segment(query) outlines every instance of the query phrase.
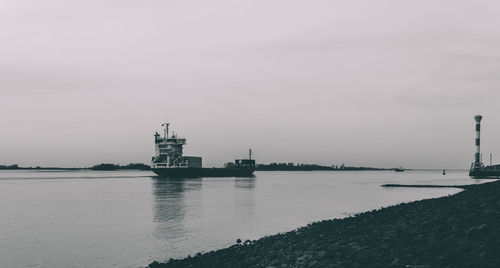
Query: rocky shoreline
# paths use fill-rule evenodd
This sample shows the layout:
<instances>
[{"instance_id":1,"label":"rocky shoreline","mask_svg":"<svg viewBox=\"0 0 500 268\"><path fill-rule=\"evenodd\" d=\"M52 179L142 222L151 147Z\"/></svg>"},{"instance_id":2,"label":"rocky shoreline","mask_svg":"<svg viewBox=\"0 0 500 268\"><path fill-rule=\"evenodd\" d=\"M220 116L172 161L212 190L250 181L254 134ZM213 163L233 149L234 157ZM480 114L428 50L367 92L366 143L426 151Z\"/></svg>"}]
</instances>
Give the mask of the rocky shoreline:
<instances>
[{"instance_id":1,"label":"rocky shoreline","mask_svg":"<svg viewBox=\"0 0 500 268\"><path fill-rule=\"evenodd\" d=\"M242 242L227 248L214 251L179 260L170 260L166 263L153 262L148 267L152 268L169 267L335 267L500 267L500 180L479 185L459 186L463 191L455 195L406 203L358 214L349 218L328 220L317 222L290 232L269 236L253 241Z\"/></svg>"}]
</instances>

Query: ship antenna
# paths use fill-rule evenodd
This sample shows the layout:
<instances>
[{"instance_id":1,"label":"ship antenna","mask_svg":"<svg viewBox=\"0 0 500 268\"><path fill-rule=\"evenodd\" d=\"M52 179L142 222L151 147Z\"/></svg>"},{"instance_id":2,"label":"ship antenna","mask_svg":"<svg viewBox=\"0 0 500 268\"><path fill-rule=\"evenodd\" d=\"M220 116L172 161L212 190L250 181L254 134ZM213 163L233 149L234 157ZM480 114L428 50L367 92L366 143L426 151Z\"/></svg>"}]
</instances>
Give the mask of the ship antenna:
<instances>
[{"instance_id":1,"label":"ship antenna","mask_svg":"<svg viewBox=\"0 0 500 268\"><path fill-rule=\"evenodd\" d=\"M249 160L253 159L252 158L252 150L250 147L249 152Z\"/></svg>"},{"instance_id":2,"label":"ship antenna","mask_svg":"<svg viewBox=\"0 0 500 268\"><path fill-rule=\"evenodd\" d=\"M164 130L164 139L168 138L168 134L169 124L168 122L164 123L161 125L165 127Z\"/></svg>"}]
</instances>

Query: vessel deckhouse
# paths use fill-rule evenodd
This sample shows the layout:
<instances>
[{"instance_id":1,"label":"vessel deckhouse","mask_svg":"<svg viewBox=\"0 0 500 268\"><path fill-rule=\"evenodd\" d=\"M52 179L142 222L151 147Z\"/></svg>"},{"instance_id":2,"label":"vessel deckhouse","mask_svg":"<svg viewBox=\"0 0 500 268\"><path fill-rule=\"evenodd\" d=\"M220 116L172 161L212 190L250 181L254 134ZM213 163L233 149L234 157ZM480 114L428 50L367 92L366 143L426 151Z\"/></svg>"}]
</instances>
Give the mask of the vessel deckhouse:
<instances>
[{"instance_id":1,"label":"vessel deckhouse","mask_svg":"<svg viewBox=\"0 0 500 268\"><path fill-rule=\"evenodd\" d=\"M165 123L161 125L164 127L164 134L162 138L159 133L155 133L155 154L152 160L152 168L190 168L188 167L201 168L202 166L202 157L183 156L183 146L187 144L185 138L178 137L174 132L170 136L169 129L169 123Z\"/></svg>"}]
</instances>

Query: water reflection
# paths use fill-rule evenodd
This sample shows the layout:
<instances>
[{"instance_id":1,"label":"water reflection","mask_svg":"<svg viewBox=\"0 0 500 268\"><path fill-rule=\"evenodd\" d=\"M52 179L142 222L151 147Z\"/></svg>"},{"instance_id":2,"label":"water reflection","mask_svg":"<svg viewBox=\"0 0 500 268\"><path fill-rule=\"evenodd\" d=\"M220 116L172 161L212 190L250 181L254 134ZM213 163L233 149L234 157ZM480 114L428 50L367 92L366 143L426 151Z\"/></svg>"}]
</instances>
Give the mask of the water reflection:
<instances>
[{"instance_id":1,"label":"water reflection","mask_svg":"<svg viewBox=\"0 0 500 268\"><path fill-rule=\"evenodd\" d=\"M255 181L255 176L251 176L253 177L249 177L235 178L235 184L236 188L249 189L251 189L250 190L255 188L255 184L256 180Z\"/></svg>"},{"instance_id":2,"label":"water reflection","mask_svg":"<svg viewBox=\"0 0 500 268\"><path fill-rule=\"evenodd\" d=\"M256 215L255 206L255 192L254 190L256 186L256 181L255 176L249 177L235 178L235 188L237 193L234 201L236 206L234 212L236 216L239 220L245 219L245 221L253 219Z\"/></svg>"},{"instance_id":3,"label":"water reflection","mask_svg":"<svg viewBox=\"0 0 500 268\"><path fill-rule=\"evenodd\" d=\"M152 177L153 183L153 193L154 197L153 208L153 221L156 223L154 233L155 237L167 239L182 237L186 232L183 227L182 221L184 221L186 214L186 206L185 197L188 192L193 191L200 191L202 186L202 178L187 179L177 178L179 179L169 178L164 178Z\"/></svg>"}]
</instances>

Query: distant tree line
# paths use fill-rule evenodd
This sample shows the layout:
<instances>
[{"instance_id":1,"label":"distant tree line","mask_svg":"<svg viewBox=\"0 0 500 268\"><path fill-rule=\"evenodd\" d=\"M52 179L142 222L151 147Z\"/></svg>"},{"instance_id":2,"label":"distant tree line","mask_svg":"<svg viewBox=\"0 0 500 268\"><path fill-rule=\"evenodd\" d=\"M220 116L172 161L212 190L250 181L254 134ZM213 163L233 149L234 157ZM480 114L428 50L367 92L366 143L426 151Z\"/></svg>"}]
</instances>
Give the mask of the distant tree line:
<instances>
[{"instance_id":1,"label":"distant tree line","mask_svg":"<svg viewBox=\"0 0 500 268\"><path fill-rule=\"evenodd\" d=\"M90 169L95 170L112 170L131 169L146 170L150 170L151 168L150 166L142 163L131 163L123 166L121 165L107 163L103 163L101 164L95 165L90 168Z\"/></svg>"},{"instance_id":2,"label":"distant tree line","mask_svg":"<svg viewBox=\"0 0 500 268\"><path fill-rule=\"evenodd\" d=\"M14 165L8 165L10 166L4 165L0 165L0 169L19 169L19 166L16 164L12 164Z\"/></svg>"},{"instance_id":3,"label":"distant tree line","mask_svg":"<svg viewBox=\"0 0 500 268\"><path fill-rule=\"evenodd\" d=\"M384 170L379 168L365 167L353 167L345 166L344 164L338 165L326 166L314 164L305 164L283 163L272 163L268 164L259 164L256 166L256 170L265 171L301 171L324 170Z\"/></svg>"},{"instance_id":4,"label":"distant tree line","mask_svg":"<svg viewBox=\"0 0 500 268\"><path fill-rule=\"evenodd\" d=\"M276 163L271 163L269 164L260 164L256 165L256 170L265 171L301 171L324 170L393 170L394 168L387 169L383 168L363 167L357 167L345 166L344 164L338 165L326 166L314 164ZM107 163L100 163L102 164L95 165L89 168L69 168L47 167L42 167L38 166L34 168L32 167L20 167L16 164L10 165L0 165L0 170L13 169L49 169L72 170L82 169L101 170L122 170L126 169L145 170L151 170L151 166L141 163L131 163L126 165L122 165ZM229 162L224 164L224 168L232 168L235 166L233 162Z\"/></svg>"},{"instance_id":5,"label":"distant tree line","mask_svg":"<svg viewBox=\"0 0 500 268\"><path fill-rule=\"evenodd\" d=\"M10 169L8 170L17 169L47 169L70 170L88 169L95 170L115 170L128 169L147 170L151 170L151 166L141 163L132 163L125 165L119 165L113 164L103 163L101 164L95 165L89 168L70 168L48 167L39 167L41 166L33 167L21 167L16 164L10 165L0 165L0 170L5 170Z\"/></svg>"}]
</instances>

